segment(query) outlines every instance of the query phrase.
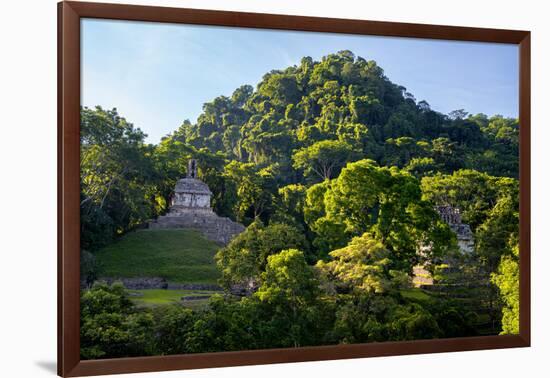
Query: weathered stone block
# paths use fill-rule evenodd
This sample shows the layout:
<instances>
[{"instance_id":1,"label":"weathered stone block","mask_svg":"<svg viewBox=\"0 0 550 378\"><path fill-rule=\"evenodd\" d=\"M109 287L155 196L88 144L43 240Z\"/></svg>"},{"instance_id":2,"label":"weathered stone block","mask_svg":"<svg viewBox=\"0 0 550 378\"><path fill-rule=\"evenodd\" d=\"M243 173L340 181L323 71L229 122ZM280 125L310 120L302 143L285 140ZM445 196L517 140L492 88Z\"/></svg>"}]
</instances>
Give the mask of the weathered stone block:
<instances>
[{"instance_id":1,"label":"weathered stone block","mask_svg":"<svg viewBox=\"0 0 550 378\"><path fill-rule=\"evenodd\" d=\"M234 222L230 218L220 217L212 211L210 204L211 192L207 184L197 178L197 165L195 160L190 160L188 168L188 176L178 181L175 187L175 193L172 199L172 204L168 213L154 221L148 223L148 227L153 229L164 228L183 228L196 230L201 233L208 239L224 245L228 244L231 239L238 234L244 231L245 227L241 224Z\"/></svg>"}]
</instances>

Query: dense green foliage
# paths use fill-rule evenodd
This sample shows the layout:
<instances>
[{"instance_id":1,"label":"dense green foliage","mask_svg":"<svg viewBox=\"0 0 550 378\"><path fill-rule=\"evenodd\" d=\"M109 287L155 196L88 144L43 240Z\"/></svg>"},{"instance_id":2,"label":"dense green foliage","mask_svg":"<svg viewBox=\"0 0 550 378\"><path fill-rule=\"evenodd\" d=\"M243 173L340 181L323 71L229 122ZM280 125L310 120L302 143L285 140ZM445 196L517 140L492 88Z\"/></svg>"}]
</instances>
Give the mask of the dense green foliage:
<instances>
[{"instance_id":1,"label":"dense green foliage","mask_svg":"<svg viewBox=\"0 0 550 378\"><path fill-rule=\"evenodd\" d=\"M353 239L348 246L341 249L335 250L329 253L333 260L327 262L319 261L317 265L324 274L327 284L333 284L336 290L347 292L356 291L371 293L386 293L390 288L390 271L388 267L390 263L390 253L382 243L366 233L362 236Z\"/></svg>"},{"instance_id":2,"label":"dense green foliage","mask_svg":"<svg viewBox=\"0 0 550 378\"><path fill-rule=\"evenodd\" d=\"M82 109L81 134L82 153L81 164L83 247L92 250L111 241L114 235L123 233L166 209L169 197L176 180L184 174L187 161L191 156L199 160L201 178L208 183L214 194L213 205L218 213L249 223L259 216L265 222L275 216L282 198L279 190L288 185L307 185L336 177L347 162L368 158L383 166L397 166L419 177L435 173L451 173L459 169L473 169L490 175L518 178L518 120L495 116L490 118L482 114L471 115L459 110L446 116L431 109L425 101L416 101L406 89L391 82L375 62L356 57L349 50L325 56L319 63L305 57L299 65L266 74L256 89L246 85L239 88L229 97L221 96L206 104L196 124L186 121L178 129L155 146L145 144L143 133L117 114L116 110Z\"/></svg>"},{"instance_id":3,"label":"dense green foliage","mask_svg":"<svg viewBox=\"0 0 550 378\"><path fill-rule=\"evenodd\" d=\"M305 209L306 221L316 236L313 244L321 249L332 250L343 246L353 237L368 231L373 232L385 245L391 251L390 262L393 267L409 271L419 262L418 246L431 242L430 254L425 254L425 259L440 255L451 245L452 235L448 227L439 217L432 204L421 199L422 194L419 181L408 173L395 167L380 167L371 160L362 160L347 165L335 180L322 182L323 190L313 187L307 192L307 203Z\"/></svg>"},{"instance_id":4,"label":"dense green foliage","mask_svg":"<svg viewBox=\"0 0 550 378\"><path fill-rule=\"evenodd\" d=\"M98 107L95 111L85 108L81 112L81 173L80 177L81 195L81 246L85 249L96 249L111 242L116 234L120 234L128 230L154 214L153 202L147 200L154 197L152 168L152 161L148 158L154 148L144 144L144 134L118 115L117 110L105 111Z\"/></svg>"},{"instance_id":5,"label":"dense green foliage","mask_svg":"<svg viewBox=\"0 0 550 378\"><path fill-rule=\"evenodd\" d=\"M501 334L519 334L519 269L519 246L515 245L512 249L512 254L502 256L498 271L492 275L492 280L499 289L504 302L502 324L502 330Z\"/></svg>"},{"instance_id":6,"label":"dense green foliage","mask_svg":"<svg viewBox=\"0 0 550 378\"><path fill-rule=\"evenodd\" d=\"M177 304L151 307L134 307L121 285L96 285L82 294L81 339L81 354L84 359L96 358L241 350L395 340L409 340L447 336L457 337L476 335L470 316L461 312L460 303L429 295L428 300L407 300L396 291L378 294L359 291L334 297L320 287L313 268L306 263L302 253L296 250L285 250L279 254L271 256L260 287L254 295L236 301L216 294L211 297L207 306L194 310Z\"/></svg>"},{"instance_id":7,"label":"dense green foliage","mask_svg":"<svg viewBox=\"0 0 550 378\"><path fill-rule=\"evenodd\" d=\"M298 248L304 251L307 247L307 243L305 237L294 227L282 224L273 223L265 227L260 221L256 221L249 226L246 231L235 237L227 247L220 250L216 255L216 261L219 268L222 273L221 281L224 287L228 288L233 284L254 281L265 269L269 257L274 254L278 253L285 249L292 248Z\"/></svg>"},{"instance_id":8,"label":"dense green foliage","mask_svg":"<svg viewBox=\"0 0 550 378\"><path fill-rule=\"evenodd\" d=\"M121 298L110 310L92 307L83 312L83 357L88 358L125 355L182 353L475 335L479 333L517 333L517 250L511 247L518 236L518 121L500 116L470 115L461 109L445 115L431 109L426 101L417 101L405 88L391 82L376 63L343 51L315 61L305 56L299 65L266 73L256 88L246 85L206 103L196 123L186 122L155 146L144 143L144 134L112 110L82 108L81 207L83 255L89 263L84 269L91 281L100 274L112 276L162 276L178 282L212 282L217 273L225 290L240 284L252 289L248 297L214 296L204 309L131 307L121 289L99 286L83 294L83 306L97 297ZM169 231L128 233L150 219L166 212L175 181L184 175L188 158L198 159L199 176L213 191L212 205L217 214L244 223L248 228L224 248L197 242L189 234L182 239ZM467 258L459 256L455 234L438 216L435 206L450 206L460 208L464 222L472 226L477 250ZM409 291L412 267L424 263L434 274L441 292L429 294ZM455 268L447 269L439 263L452 259ZM478 288L469 290L463 283L475 281ZM488 316L486 330L478 326ZM108 338L100 329L113 329Z\"/></svg>"},{"instance_id":9,"label":"dense green foliage","mask_svg":"<svg viewBox=\"0 0 550 378\"><path fill-rule=\"evenodd\" d=\"M83 292L81 296L81 322L80 327L81 341L81 356L86 359L108 357L137 356L151 353L148 344L154 322L152 316L147 313L136 312L122 284L114 284L113 286L95 285L94 289Z\"/></svg>"}]
</instances>

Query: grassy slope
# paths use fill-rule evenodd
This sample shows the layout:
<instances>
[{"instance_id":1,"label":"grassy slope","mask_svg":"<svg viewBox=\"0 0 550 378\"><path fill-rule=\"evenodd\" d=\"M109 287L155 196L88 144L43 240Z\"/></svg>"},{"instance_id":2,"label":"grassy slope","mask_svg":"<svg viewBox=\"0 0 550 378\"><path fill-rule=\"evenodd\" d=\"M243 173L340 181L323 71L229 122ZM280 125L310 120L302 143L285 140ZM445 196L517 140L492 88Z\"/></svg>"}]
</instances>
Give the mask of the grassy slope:
<instances>
[{"instance_id":1,"label":"grassy slope","mask_svg":"<svg viewBox=\"0 0 550 378\"><path fill-rule=\"evenodd\" d=\"M420 302L427 302L431 300L432 296L426 292L421 289L417 288L413 288L409 289L404 289L400 290L401 295L405 298L410 300L414 300Z\"/></svg>"},{"instance_id":2,"label":"grassy slope","mask_svg":"<svg viewBox=\"0 0 550 378\"><path fill-rule=\"evenodd\" d=\"M152 289L145 289L143 290L130 290L131 299L136 305L144 307L149 307L161 305L165 305L178 303L188 307L197 309L203 307L208 302L208 298L202 299L196 299L182 302L181 298L185 296L200 295L207 296L218 292L213 291L199 290L174 290Z\"/></svg>"},{"instance_id":3,"label":"grassy slope","mask_svg":"<svg viewBox=\"0 0 550 378\"><path fill-rule=\"evenodd\" d=\"M141 230L129 233L115 243L99 251L96 255L102 269L102 276L109 277L162 277L173 283L215 283L219 276L213 257L220 246L214 242L207 240L195 231L185 230Z\"/></svg>"}]
</instances>

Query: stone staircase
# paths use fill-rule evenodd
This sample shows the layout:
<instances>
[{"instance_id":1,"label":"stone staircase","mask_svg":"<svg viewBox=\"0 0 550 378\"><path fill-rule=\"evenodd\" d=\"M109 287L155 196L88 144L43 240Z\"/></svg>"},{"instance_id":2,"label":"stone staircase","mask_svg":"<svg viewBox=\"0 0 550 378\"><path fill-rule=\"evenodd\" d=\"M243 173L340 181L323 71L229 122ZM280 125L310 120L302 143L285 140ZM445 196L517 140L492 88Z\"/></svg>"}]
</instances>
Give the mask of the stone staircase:
<instances>
[{"instance_id":1,"label":"stone staircase","mask_svg":"<svg viewBox=\"0 0 550 378\"><path fill-rule=\"evenodd\" d=\"M198 210L188 210L188 211L175 214L171 213L160 217L154 221L149 222L148 228L153 229L173 229L182 228L195 230L204 235L208 239L227 246L231 239L245 230L245 228L242 224L235 222L228 218L219 216L212 211Z\"/></svg>"}]
</instances>

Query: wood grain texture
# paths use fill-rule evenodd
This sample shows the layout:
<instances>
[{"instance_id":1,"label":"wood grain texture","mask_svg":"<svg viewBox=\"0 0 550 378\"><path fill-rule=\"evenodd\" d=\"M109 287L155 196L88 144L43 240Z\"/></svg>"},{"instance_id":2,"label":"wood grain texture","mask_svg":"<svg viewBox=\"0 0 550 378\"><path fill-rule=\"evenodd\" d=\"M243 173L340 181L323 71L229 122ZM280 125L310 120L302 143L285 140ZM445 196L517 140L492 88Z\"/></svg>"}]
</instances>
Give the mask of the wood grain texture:
<instances>
[{"instance_id":1,"label":"wood grain texture","mask_svg":"<svg viewBox=\"0 0 550 378\"><path fill-rule=\"evenodd\" d=\"M80 20L78 14L70 7L60 3L58 10L59 29L58 44L59 63L58 68L58 229L58 374L66 375L79 363L80 357L79 347L80 301L80 205L80 184L79 180L80 168L79 108L80 104Z\"/></svg>"},{"instance_id":2,"label":"wood grain texture","mask_svg":"<svg viewBox=\"0 0 550 378\"><path fill-rule=\"evenodd\" d=\"M339 33L418 38L442 39L502 43L520 43L525 36L525 31L511 30L419 24L328 18L238 12L144 6L97 3L75 2L68 2L81 17L125 20L195 24L255 28Z\"/></svg>"},{"instance_id":3,"label":"wood grain texture","mask_svg":"<svg viewBox=\"0 0 550 378\"><path fill-rule=\"evenodd\" d=\"M518 347L530 346L530 72L530 33L525 31L478 28L323 18L143 6L72 2L58 3L58 375L63 376L75 376L185 369L338 359ZM79 175L80 61L80 18L94 18L207 25L356 34L413 38L422 38L517 44L519 48L520 70L520 279L520 336L494 336L328 346L164 356L85 361L80 361L79 342L79 282L80 246Z\"/></svg>"},{"instance_id":4,"label":"wood grain texture","mask_svg":"<svg viewBox=\"0 0 550 378\"><path fill-rule=\"evenodd\" d=\"M525 37L521 42L519 46L520 74L519 87L520 98L519 103L520 137L520 263L520 334L526 344L530 346L531 334L531 260L530 255L531 203L531 145L531 95L530 91L531 83L531 61L530 32Z\"/></svg>"},{"instance_id":5,"label":"wood grain texture","mask_svg":"<svg viewBox=\"0 0 550 378\"><path fill-rule=\"evenodd\" d=\"M103 360L83 361L71 372L70 376L80 376L127 373L161 371L261 364L283 363L358 358L445 352L520 347L525 345L524 340L519 336L489 336L487 337L473 337L450 339L410 341L310 347L286 349L279 349L233 352L212 353L181 355L150 357L126 358Z\"/></svg>"}]
</instances>

